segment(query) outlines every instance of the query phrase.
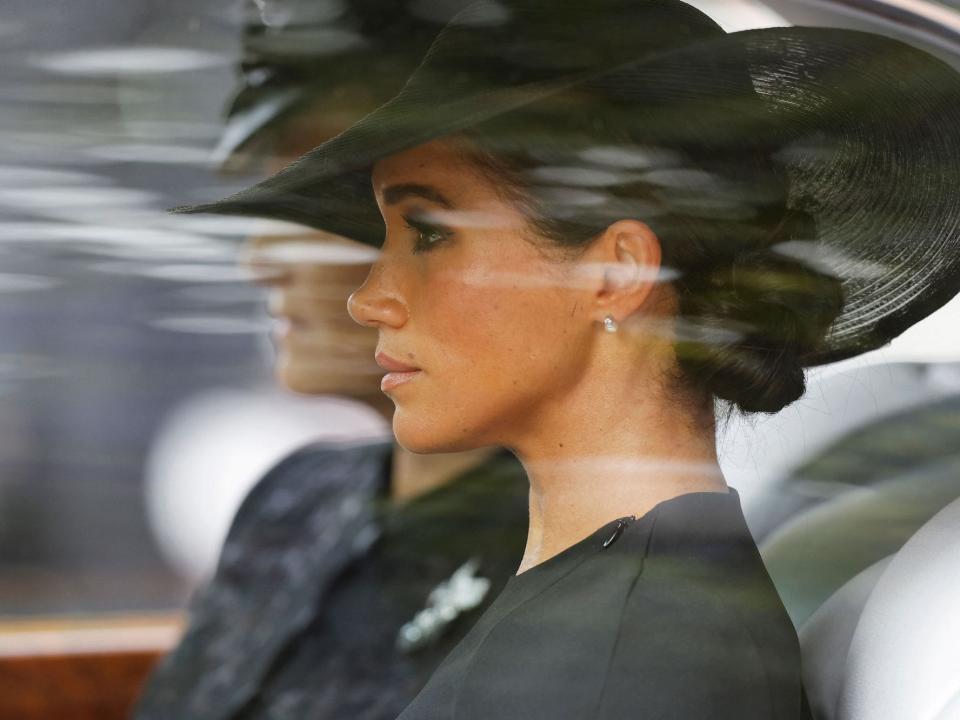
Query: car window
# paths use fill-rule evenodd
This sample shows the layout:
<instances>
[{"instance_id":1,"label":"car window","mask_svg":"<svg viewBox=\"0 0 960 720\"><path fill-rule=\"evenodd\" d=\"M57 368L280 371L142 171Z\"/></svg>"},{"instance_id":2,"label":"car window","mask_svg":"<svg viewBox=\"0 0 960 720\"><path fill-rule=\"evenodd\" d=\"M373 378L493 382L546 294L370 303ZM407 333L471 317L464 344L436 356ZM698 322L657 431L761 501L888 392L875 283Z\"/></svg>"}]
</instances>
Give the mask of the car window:
<instances>
[{"instance_id":1,"label":"car window","mask_svg":"<svg viewBox=\"0 0 960 720\"><path fill-rule=\"evenodd\" d=\"M271 2L106 0L6 1L0 9L0 553L0 625L42 621L109 623L119 616L172 619L159 645L173 647L188 604L232 558L225 540L238 517L261 521L255 493L280 463L303 462L302 449L393 441L387 400L377 387L360 389L375 373L376 332L361 336L347 312L347 296L364 281L377 250L286 219L168 213L173 206L212 202L261 181L377 107L376 95L355 82L336 96L346 111L300 95L313 70L296 75L296 53L337 52L369 41L358 29L277 38L286 12L301 12L303 3L282 3L271 17ZM960 435L960 299L955 299L881 349L809 371L804 397L779 414L752 420L735 418L717 438L726 481L736 488L774 581L793 594L787 608L798 627L862 567L838 552L834 569L808 568L791 530L802 513L811 512L834 547L846 544L824 507L842 496L849 502L883 478L899 501L894 519L915 531L960 494L960 489L931 481L921 503L903 478L953 466ZM810 2L692 1L728 31L804 24L867 30L910 42L960 69L960 2ZM272 289L294 257L316 272L310 306L326 317L321 381L284 360L282 335L302 320L279 307ZM872 564L897 551L912 532L893 538L877 531L858 540ZM457 3L413 3L426 33L440 28ZM317 2L310 11L321 14L341 4ZM461 471L460 461L449 459L448 475ZM298 502L280 493L273 503Z\"/></svg>"}]
</instances>

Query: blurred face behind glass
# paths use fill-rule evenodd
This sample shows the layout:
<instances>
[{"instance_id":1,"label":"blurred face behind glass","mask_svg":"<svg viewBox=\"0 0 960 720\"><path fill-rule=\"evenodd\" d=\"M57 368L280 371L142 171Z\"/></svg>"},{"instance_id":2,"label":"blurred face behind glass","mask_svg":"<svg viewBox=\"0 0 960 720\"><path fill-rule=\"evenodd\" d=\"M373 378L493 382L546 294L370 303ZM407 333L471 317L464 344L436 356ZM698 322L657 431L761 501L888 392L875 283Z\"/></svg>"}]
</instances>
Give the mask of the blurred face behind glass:
<instances>
[{"instance_id":1,"label":"blurred face behind glass","mask_svg":"<svg viewBox=\"0 0 960 720\"><path fill-rule=\"evenodd\" d=\"M383 372L373 360L378 336L371 328L358 326L345 311L350 292L363 282L379 251L352 240L318 230L288 225L277 232L277 225L265 222L271 231L249 238L243 253L244 262L251 266L260 283L268 288L268 311L277 321L273 332L276 377L286 388L300 393L346 395L369 402L382 409L392 409L392 405L380 391L379 382ZM271 131L274 135L271 151L260 167L264 174L273 174L346 127L354 118L328 114L320 108L301 112Z\"/></svg>"}]
</instances>

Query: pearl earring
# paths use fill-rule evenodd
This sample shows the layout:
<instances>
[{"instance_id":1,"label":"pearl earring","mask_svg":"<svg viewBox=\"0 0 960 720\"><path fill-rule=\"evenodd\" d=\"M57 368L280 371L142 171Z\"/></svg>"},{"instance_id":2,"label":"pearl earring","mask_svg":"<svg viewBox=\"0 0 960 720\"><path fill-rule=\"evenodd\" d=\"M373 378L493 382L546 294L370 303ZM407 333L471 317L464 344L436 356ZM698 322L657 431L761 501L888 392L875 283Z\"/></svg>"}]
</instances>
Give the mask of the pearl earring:
<instances>
[{"instance_id":1,"label":"pearl earring","mask_svg":"<svg viewBox=\"0 0 960 720\"><path fill-rule=\"evenodd\" d=\"M618 324L612 315L607 315L603 321L605 330L610 333L615 333L618 329Z\"/></svg>"}]
</instances>

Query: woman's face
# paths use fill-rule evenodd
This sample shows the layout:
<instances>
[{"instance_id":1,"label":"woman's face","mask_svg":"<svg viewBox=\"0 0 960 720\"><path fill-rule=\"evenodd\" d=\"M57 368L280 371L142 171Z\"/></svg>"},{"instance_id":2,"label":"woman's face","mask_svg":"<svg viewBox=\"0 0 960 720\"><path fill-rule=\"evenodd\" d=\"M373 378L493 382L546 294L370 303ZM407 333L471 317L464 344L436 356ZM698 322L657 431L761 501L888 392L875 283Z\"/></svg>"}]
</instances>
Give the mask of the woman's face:
<instances>
[{"instance_id":1,"label":"woman's face","mask_svg":"<svg viewBox=\"0 0 960 720\"><path fill-rule=\"evenodd\" d=\"M272 336L275 347L275 374L280 383L293 391L310 394L336 394L380 401L379 380L382 374L373 360L377 339L376 333L353 322L344 310L349 293L365 278L377 253L373 249L345 239L315 231L306 231L300 234L259 235L248 242L247 262L254 270L259 282L268 288L268 312L275 320Z\"/></svg>"},{"instance_id":2,"label":"woman's face","mask_svg":"<svg viewBox=\"0 0 960 720\"><path fill-rule=\"evenodd\" d=\"M359 324L379 330L378 351L400 363L419 369L404 383L383 389L394 402L393 428L399 443L413 452L451 452L489 445L511 446L512 440L533 429L542 412L577 387L597 328L587 314L589 288L577 288L574 263L549 258L527 240L532 236L524 214L470 165L454 143L440 139L378 161L372 175L375 194L387 226L383 250L362 286L349 297L348 311Z\"/></svg>"},{"instance_id":3,"label":"woman's face","mask_svg":"<svg viewBox=\"0 0 960 720\"><path fill-rule=\"evenodd\" d=\"M373 360L378 335L370 329L357 326L345 312L345 303L350 293L367 275L378 251L360 243L315 229L300 228L295 232L271 232L251 237L246 244L245 261L254 271L259 283L268 288L268 311L277 320L272 337L275 347L275 373L279 383L299 393L345 395L370 402L378 407L389 405L378 387L382 372ZM265 162L264 173L271 176L345 127L331 126L329 113L316 108L311 112L301 112L288 121L277 135L272 154Z\"/></svg>"}]
</instances>

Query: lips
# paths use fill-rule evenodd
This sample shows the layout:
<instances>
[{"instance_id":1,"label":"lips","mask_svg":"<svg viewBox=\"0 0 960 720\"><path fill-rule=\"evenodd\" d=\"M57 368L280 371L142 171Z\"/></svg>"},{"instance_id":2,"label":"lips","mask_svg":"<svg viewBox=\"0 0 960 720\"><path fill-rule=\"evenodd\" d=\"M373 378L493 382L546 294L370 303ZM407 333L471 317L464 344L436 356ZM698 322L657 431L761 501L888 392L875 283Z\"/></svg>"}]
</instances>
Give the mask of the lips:
<instances>
[{"instance_id":1,"label":"lips","mask_svg":"<svg viewBox=\"0 0 960 720\"><path fill-rule=\"evenodd\" d=\"M376 362L381 368L390 372L412 372L420 370L419 368L402 363L383 352L377 352L375 356Z\"/></svg>"}]
</instances>

